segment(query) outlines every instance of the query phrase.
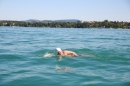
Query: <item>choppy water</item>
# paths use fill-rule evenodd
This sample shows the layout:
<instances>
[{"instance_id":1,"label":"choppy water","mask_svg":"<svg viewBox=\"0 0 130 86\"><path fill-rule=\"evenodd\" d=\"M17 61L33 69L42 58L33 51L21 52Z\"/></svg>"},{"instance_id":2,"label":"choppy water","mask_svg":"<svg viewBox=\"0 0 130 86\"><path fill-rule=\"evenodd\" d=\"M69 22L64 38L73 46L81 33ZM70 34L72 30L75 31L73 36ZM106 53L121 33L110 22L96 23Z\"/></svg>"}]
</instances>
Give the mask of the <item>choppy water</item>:
<instances>
[{"instance_id":1,"label":"choppy water","mask_svg":"<svg viewBox=\"0 0 130 86\"><path fill-rule=\"evenodd\" d=\"M75 29L71 28L71 29L66 28L60 29L62 28L34 28L14 27L0 27L0 86L130 86L130 30L116 29ZM55 56L55 47L61 47L59 48L71 50L79 54L85 54L85 56L73 57L74 58L67 57L63 57Z\"/></svg>"}]
</instances>

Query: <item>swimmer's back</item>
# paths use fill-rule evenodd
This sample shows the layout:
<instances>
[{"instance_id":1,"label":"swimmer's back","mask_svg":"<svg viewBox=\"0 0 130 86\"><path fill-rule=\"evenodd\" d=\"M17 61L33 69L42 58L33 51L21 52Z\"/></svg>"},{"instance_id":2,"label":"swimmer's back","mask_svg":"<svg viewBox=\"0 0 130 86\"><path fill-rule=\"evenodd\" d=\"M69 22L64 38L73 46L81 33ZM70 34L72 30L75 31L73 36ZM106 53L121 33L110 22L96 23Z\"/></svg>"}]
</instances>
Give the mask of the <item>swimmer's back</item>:
<instances>
[{"instance_id":1,"label":"swimmer's back","mask_svg":"<svg viewBox=\"0 0 130 86\"><path fill-rule=\"evenodd\" d=\"M64 50L63 53L65 55L77 56L78 56L75 52L66 50Z\"/></svg>"}]
</instances>

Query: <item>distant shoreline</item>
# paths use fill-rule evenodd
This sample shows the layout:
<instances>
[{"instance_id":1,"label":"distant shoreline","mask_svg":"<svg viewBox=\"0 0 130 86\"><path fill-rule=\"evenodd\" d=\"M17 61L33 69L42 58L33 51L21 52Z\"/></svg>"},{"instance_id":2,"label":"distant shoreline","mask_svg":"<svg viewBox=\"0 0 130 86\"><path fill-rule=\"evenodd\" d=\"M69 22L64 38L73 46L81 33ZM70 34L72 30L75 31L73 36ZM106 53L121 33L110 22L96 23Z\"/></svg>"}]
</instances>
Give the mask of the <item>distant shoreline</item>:
<instances>
[{"instance_id":1,"label":"distant shoreline","mask_svg":"<svg viewBox=\"0 0 130 86\"><path fill-rule=\"evenodd\" d=\"M81 21L73 22L67 22L63 21L62 23L62 21L58 22L54 21L56 22L52 21L54 22L46 21L47 22L39 21L41 22L35 21L28 22L24 21L9 21L4 20L0 21L0 26L7 26L16 27L14 26L19 27L36 27L51 28L104 28L113 29L111 28L118 29L122 29L120 28L125 29L130 29L130 22L126 22L120 21L122 22L116 21L110 21L106 20L102 21L97 21L85 22Z\"/></svg>"}]
</instances>

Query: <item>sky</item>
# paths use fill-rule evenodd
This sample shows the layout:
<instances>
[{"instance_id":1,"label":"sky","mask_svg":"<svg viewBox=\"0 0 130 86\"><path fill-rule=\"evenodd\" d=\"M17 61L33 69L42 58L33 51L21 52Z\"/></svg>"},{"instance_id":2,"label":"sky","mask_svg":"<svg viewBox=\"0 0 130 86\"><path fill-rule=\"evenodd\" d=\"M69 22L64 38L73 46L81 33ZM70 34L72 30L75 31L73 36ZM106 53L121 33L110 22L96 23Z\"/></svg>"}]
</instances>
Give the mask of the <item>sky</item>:
<instances>
[{"instance_id":1,"label":"sky","mask_svg":"<svg viewBox=\"0 0 130 86\"><path fill-rule=\"evenodd\" d=\"M130 22L130 0L0 0L0 20L26 20L30 19L45 20L51 20L70 19L77 19L85 21L102 21L106 20L113 21L125 21Z\"/></svg>"}]
</instances>

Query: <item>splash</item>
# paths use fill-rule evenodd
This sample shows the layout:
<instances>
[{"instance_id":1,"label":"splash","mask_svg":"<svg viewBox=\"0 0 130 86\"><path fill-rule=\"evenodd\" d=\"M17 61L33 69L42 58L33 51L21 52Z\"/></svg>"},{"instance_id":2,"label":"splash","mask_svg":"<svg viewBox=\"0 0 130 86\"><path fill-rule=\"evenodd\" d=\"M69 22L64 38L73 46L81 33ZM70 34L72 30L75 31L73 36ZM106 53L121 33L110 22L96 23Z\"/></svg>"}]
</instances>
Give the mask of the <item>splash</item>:
<instances>
[{"instance_id":1,"label":"splash","mask_svg":"<svg viewBox=\"0 0 130 86\"><path fill-rule=\"evenodd\" d=\"M43 57L45 58L49 58L56 55L53 55L55 54L49 53L48 52L44 54Z\"/></svg>"}]
</instances>

